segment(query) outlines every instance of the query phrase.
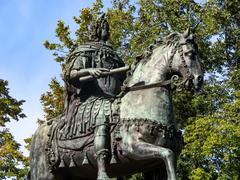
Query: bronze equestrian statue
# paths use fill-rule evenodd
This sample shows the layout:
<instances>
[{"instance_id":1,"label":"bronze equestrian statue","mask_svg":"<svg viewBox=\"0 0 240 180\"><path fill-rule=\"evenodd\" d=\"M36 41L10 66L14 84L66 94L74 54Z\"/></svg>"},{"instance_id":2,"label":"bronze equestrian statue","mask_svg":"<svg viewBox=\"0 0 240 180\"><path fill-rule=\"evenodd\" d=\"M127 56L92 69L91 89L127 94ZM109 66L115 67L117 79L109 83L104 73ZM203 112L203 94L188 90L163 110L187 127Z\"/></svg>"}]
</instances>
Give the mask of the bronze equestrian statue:
<instances>
[{"instance_id":1,"label":"bronze equestrian statue","mask_svg":"<svg viewBox=\"0 0 240 180\"><path fill-rule=\"evenodd\" d=\"M203 80L203 74L200 66L197 46L189 29L182 33L172 33L166 37L157 39L147 50L144 54L136 58L135 62L129 69L113 49L105 43L109 37L109 26L104 14L92 27L90 41L81 45L67 57L66 68L64 73L65 91L65 109L62 115L51 120L39 127L32 140L30 159L31 165L29 179L33 180L76 179L89 180L93 179L108 180L112 177L120 177L143 171L147 180L167 179L176 180L176 158L182 149L183 143L181 132L177 130L172 101L172 85L182 85L188 90L194 89L200 90ZM177 81L179 77L183 78L181 82Z\"/></svg>"}]
</instances>

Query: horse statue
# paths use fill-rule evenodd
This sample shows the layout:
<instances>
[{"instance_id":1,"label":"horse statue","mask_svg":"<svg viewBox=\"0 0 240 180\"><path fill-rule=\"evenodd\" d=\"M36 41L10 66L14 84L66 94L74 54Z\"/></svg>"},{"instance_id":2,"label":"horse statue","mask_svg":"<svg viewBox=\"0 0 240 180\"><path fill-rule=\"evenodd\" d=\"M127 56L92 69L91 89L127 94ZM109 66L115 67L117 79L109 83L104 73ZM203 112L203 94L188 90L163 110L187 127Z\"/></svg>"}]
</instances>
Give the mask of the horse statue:
<instances>
[{"instance_id":1,"label":"horse statue","mask_svg":"<svg viewBox=\"0 0 240 180\"><path fill-rule=\"evenodd\" d=\"M127 74L128 74L118 99L115 99L111 107L117 109L119 115L113 118L114 120L110 123L110 142L111 156L108 160L106 166L106 172L100 172L97 161L92 140L85 140L88 136L71 140L74 147L64 149L61 139L56 138L58 133L54 125L61 120L64 116L57 117L51 121L53 123L44 123L38 128L32 139L30 159L31 165L29 176L31 180L59 179L106 180L112 177L121 177L133 174L139 172L143 172L147 180L165 179L172 180L176 180L176 159L180 152L183 146L183 139L181 133L177 128L174 113L172 98L172 86L180 84L188 90L194 89L199 90L203 82L203 73L200 66L197 46L189 29L182 33L174 32L162 38L157 39L142 56L137 57ZM153 176L154 173L164 174L168 177L160 176ZM51 161L51 153L58 159Z\"/></svg>"}]
</instances>

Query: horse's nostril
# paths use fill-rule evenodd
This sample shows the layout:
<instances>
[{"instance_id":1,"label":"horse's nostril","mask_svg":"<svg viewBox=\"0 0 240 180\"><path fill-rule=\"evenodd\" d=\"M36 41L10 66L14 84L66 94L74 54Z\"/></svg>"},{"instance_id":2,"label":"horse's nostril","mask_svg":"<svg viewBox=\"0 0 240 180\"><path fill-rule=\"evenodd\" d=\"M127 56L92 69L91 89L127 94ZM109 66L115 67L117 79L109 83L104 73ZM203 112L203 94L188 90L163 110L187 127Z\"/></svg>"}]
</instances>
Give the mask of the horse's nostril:
<instances>
[{"instance_id":1,"label":"horse's nostril","mask_svg":"<svg viewBox=\"0 0 240 180\"><path fill-rule=\"evenodd\" d=\"M203 78L200 74L197 78L198 82L204 81L203 80Z\"/></svg>"}]
</instances>

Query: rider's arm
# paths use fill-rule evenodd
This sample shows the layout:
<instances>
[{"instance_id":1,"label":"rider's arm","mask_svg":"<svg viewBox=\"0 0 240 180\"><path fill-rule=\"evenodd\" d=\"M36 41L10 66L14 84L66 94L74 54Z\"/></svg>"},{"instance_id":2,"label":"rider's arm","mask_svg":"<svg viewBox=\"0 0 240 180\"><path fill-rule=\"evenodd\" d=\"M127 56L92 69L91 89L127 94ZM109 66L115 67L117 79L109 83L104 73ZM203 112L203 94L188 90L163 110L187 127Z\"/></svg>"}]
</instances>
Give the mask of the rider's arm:
<instances>
[{"instance_id":1,"label":"rider's arm","mask_svg":"<svg viewBox=\"0 0 240 180\"><path fill-rule=\"evenodd\" d=\"M85 67L88 66L84 63L86 63L86 59L85 58L85 62L83 58L85 57L78 57L78 58L74 60L73 65L70 71L69 76L69 80L72 81L78 81L79 79L79 78L90 75L96 78L100 77L102 76L104 72L109 72L109 70L104 68L99 68L89 67Z\"/></svg>"},{"instance_id":2,"label":"rider's arm","mask_svg":"<svg viewBox=\"0 0 240 180\"><path fill-rule=\"evenodd\" d=\"M78 70L74 69L75 70L71 70L70 75L70 79L74 79L82 77L88 75L90 75L89 70L90 68L86 69L82 69Z\"/></svg>"},{"instance_id":3,"label":"rider's arm","mask_svg":"<svg viewBox=\"0 0 240 180\"><path fill-rule=\"evenodd\" d=\"M93 77L97 78L101 77L104 73L109 72L109 69L101 68L86 68L88 69L72 70L70 73L70 78L71 80L80 79L78 78L83 77L89 75L93 76Z\"/></svg>"},{"instance_id":4,"label":"rider's arm","mask_svg":"<svg viewBox=\"0 0 240 180\"><path fill-rule=\"evenodd\" d=\"M68 74L68 80L71 81L76 81L81 77L88 75L89 75L88 68L87 70L86 65L83 61L83 57L79 56L77 57L75 58L77 59L72 59L72 63L70 69L68 70L70 70Z\"/></svg>"}]
</instances>

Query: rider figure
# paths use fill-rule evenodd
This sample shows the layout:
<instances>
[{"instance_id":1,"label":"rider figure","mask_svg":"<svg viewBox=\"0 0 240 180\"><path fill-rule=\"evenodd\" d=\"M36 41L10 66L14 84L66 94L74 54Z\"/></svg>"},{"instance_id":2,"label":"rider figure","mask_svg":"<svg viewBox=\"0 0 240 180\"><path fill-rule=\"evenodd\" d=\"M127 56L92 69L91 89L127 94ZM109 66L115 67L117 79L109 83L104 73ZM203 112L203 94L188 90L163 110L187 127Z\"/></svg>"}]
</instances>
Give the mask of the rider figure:
<instances>
[{"instance_id":1,"label":"rider figure","mask_svg":"<svg viewBox=\"0 0 240 180\"><path fill-rule=\"evenodd\" d=\"M103 102L106 99L115 99L120 92L122 83L125 78L125 74L121 73L103 76L103 74L113 69L125 66L124 62L121 59L106 42L109 38L109 26L104 14L97 20L96 24L93 24L91 28L90 42L80 45L74 52L70 54L67 64L66 70L64 74L64 78L66 86L65 97L65 110L66 114L65 118L67 123L71 123L75 120L72 120L73 116L78 117L76 111L84 103L90 103L94 101L88 99L97 99L101 98ZM94 131L94 148L96 156L97 156L98 170L102 179L107 178L106 171L106 165L110 155L110 132L109 117L106 116L104 119L99 118L96 122L96 125ZM91 75L95 79L85 82L80 82L78 79L87 75ZM66 135L66 139L73 136L69 131ZM111 106L107 107L111 109Z\"/></svg>"}]
</instances>

